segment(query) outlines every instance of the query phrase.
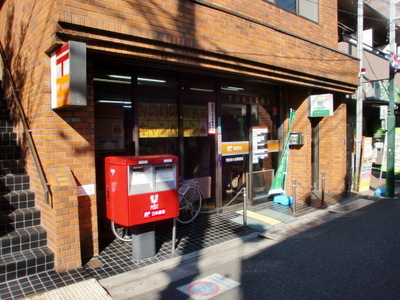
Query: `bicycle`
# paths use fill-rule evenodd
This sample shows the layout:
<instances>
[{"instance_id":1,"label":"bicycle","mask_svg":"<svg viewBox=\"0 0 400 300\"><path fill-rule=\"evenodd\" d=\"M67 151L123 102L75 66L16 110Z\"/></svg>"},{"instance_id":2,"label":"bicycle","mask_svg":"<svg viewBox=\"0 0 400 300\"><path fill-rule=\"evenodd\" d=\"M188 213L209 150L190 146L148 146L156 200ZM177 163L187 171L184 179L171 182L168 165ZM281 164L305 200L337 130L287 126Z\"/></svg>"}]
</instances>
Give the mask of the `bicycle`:
<instances>
[{"instance_id":1,"label":"bicycle","mask_svg":"<svg viewBox=\"0 0 400 300\"><path fill-rule=\"evenodd\" d=\"M202 204L202 193L196 181L192 179L193 180L187 180L182 182L180 186L178 191L179 195L179 215L177 218L178 222L185 224L192 222L198 215L200 211Z\"/></svg>"},{"instance_id":2,"label":"bicycle","mask_svg":"<svg viewBox=\"0 0 400 300\"><path fill-rule=\"evenodd\" d=\"M180 223L185 224L192 222L198 215L200 211L202 203L202 194L197 182L193 179L182 182L178 190L179 200L179 216L176 218ZM111 221L111 228L113 233L116 238L125 242L132 242L132 227L123 226Z\"/></svg>"},{"instance_id":3,"label":"bicycle","mask_svg":"<svg viewBox=\"0 0 400 300\"><path fill-rule=\"evenodd\" d=\"M128 227L117 224L115 222L111 221L111 227L112 231L116 238L117 238L125 242L131 242L132 240L132 227Z\"/></svg>"}]
</instances>

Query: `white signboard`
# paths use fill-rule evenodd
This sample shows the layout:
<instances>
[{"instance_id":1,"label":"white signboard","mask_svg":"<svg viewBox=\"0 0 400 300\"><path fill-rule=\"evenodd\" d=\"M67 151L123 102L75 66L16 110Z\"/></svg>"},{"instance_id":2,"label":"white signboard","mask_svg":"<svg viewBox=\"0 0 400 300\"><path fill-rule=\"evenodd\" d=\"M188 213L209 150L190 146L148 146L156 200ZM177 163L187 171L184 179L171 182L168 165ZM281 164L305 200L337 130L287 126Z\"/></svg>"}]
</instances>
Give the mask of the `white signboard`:
<instances>
[{"instance_id":1,"label":"white signboard","mask_svg":"<svg viewBox=\"0 0 400 300\"><path fill-rule=\"evenodd\" d=\"M215 102L208 102L208 134L216 134L216 123L215 106Z\"/></svg>"},{"instance_id":2,"label":"white signboard","mask_svg":"<svg viewBox=\"0 0 400 300\"><path fill-rule=\"evenodd\" d=\"M322 94L318 95L313 95L309 96L309 117L317 117L332 116L333 114L333 94Z\"/></svg>"},{"instance_id":3,"label":"white signboard","mask_svg":"<svg viewBox=\"0 0 400 300\"><path fill-rule=\"evenodd\" d=\"M87 184L89 185L84 185L78 186L78 196L84 196L91 195L95 195L95 185L93 184Z\"/></svg>"},{"instance_id":4,"label":"white signboard","mask_svg":"<svg viewBox=\"0 0 400 300\"><path fill-rule=\"evenodd\" d=\"M258 163L259 159L262 159L268 156L267 137L268 132L268 128L266 127L253 127L251 128L252 148L252 159L253 163Z\"/></svg>"}]
</instances>

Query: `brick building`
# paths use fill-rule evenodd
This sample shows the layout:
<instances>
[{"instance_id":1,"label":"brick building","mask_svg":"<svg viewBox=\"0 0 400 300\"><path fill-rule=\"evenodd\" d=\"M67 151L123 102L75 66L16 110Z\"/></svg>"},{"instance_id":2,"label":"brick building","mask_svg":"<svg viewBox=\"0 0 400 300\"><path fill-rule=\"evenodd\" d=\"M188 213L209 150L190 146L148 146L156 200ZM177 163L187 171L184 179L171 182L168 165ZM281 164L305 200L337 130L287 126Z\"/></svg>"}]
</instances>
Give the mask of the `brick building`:
<instances>
[{"instance_id":1,"label":"brick building","mask_svg":"<svg viewBox=\"0 0 400 300\"><path fill-rule=\"evenodd\" d=\"M50 186L50 196L48 202L23 131L20 119L14 115L14 132L18 133L18 144L22 147L26 170L30 178L30 190L35 193L35 206L41 212L40 222L47 232L47 243L54 255L55 268L59 270L80 265L83 260L98 253L102 225L106 224L104 186L104 157L114 155L172 154L180 158L179 173L182 178L209 178L209 207L222 207L232 196L232 179L246 173L246 154L231 155L223 150L223 144L248 141L250 125L269 126L268 140L279 140L282 149L287 134L289 109L297 110L292 132L302 132L303 144L290 148L288 178L298 181L297 201L305 202L312 191L320 189L320 173L326 173L325 191L337 196L346 190L346 166L348 162L346 110L345 95L355 91L358 81L358 60L337 50L337 0L301 1L224 1L178 0L164 1L68 0L46 1L2 0L0 4L0 40L4 47L46 179ZM75 76L80 77L76 94L71 85L71 103L52 104L52 57L61 58L64 45L69 45L71 65L71 82ZM325 117L309 117L309 95L332 94L333 115ZM258 168L266 170L276 169L280 152L270 154ZM210 120L210 104L215 106L215 129L206 125ZM75 46L80 49L82 64L73 65ZM9 82L4 79L6 98L11 101ZM290 7L289 2L299 3Z\"/></svg>"}]
</instances>

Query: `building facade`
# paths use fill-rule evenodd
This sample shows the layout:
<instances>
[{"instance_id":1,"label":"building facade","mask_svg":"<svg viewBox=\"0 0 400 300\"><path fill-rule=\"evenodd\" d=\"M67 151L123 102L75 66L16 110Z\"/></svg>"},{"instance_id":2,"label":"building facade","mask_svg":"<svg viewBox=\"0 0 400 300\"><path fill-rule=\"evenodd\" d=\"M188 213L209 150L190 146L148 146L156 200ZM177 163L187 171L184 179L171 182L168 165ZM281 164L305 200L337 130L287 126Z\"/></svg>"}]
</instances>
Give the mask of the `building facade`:
<instances>
[{"instance_id":1,"label":"building facade","mask_svg":"<svg viewBox=\"0 0 400 300\"><path fill-rule=\"evenodd\" d=\"M208 193L207 206L220 208L227 204L241 184L232 184L234 178L243 181L246 170L246 154L228 152L226 145L238 145L249 140L250 126L268 126L268 140L280 142L277 150L282 149L287 133L289 112L292 108L296 113L292 131L302 133L302 144L290 147L287 181L298 180L297 202L305 202L315 190L320 190L320 173L326 174L325 191L337 197L346 190L348 157L345 95L355 91L358 81L358 60L337 50L337 0L301 1L219 1L183 0L161 1L69 0L45 1L5 0L0 3L0 35L31 131L51 192L49 203L45 202L45 194L32 158L20 133L20 144L25 151L26 171L30 176L31 188L35 193L35 203L41 214L41 223L47 232L48 246L54 252L55 266L58 270L79 266L83 260L98 253L103 226L107 226L104 189L104 157L114 155L170 154L179 156L179 172L181 179L205 178ZM70 77L78 78L78 87L71 86L68 92L79 101L51 104L56 92L51 86L58 63L62 63L65 46L69 45ZM331 94L332 116L309 117L309 95ZM281 152L271 152L256 170L276 170ZM73 66L75 46L82 50L77 55L84 60ZM16 120L15 132L22 124Z\"/></svg>"},{"instance_id":2,"label":"building facade","mask_svg":"<svg viewBox=\"0 0 400 300\"><path fill-rule=\"evenodd\" d=\"M391 77L390 70L392 66L390 61L393 55L396 55L391 48L390 41L390 10L394 10L394 15L398 16L400 10L397 4L390 8L392 1L386 0L363 2L363 31L362 40L363 44L362 55L362 91L361 95L362 107L362 119L361 124L363 140L366 141L366 148L373 147L373 151L364 151L371 153L368 158L373 166L386 173L387 140L385 135L388 130L388 115L390 98L389 91L389 84ZM339 50L349 54L357 54L357 4L342 0L338 1L339 9ZM392 77L395 89L394 96L394 106L395 124L399 123L399 112L398 107L400 102L399 91L399 77L396 70ZM348 103L348 122L356 131L356 94ZM394 30L392 37L397 46L400 38L398 31ZM399 173L397 166L394 173ZM363 187L369 189L369 184Z\"/></svg>"}]
</instances>

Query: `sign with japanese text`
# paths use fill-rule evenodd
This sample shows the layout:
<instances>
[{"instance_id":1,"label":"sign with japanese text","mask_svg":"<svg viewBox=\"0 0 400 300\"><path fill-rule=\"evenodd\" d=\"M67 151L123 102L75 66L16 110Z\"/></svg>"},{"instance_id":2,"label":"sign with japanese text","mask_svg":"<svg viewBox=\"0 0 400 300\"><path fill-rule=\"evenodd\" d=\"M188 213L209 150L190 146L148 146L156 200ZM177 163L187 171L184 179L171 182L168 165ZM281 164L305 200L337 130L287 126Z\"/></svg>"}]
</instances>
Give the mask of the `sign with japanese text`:
<instances>
[{"instance_id":1,"label":"sign with japanese text","mask_svg":"<svg viewBox=\"0 0 400 300\"><path fill-rule=\"evenodd\" d=\"M259 159L263 159L268 156L268 144L267 140L268 128L266 127L258 127L254 126L251 128L252 154L252 162L254 163L258 163Z\"/></svg>"},{"instance_id":2,"label":"sign with japanese text","mask_svg":"<svg viewBox=\"0 0 400 300\"><path fill-rule=\"evenodd\" d=\"M333 94L322 94L318 95L313 95L309 96L309 117L317 117L332 116L333 114Z\"/></svg>"},{"instance_id":3,"label":"sign with japanese text","mask_svg":"<svg viewBox=\"0 0 400 300\"><path fill-rule=\"evenodd\" d=\"M216 117L215 106L215 102L208 102L208 134L216 134Z\"/></svg>"},{"instance_id":4,"label":"sign with japanese text","mask_svg":"<svg viewBox=\"0 0 400 300\"><path fill-rule=\"evenodd\" d=\"M53 109L77 106L87 106L86 93L86 84L87 80L86 63L86 44L78 42L71 41L54 52L51 56L51 99L52 109Z\"/></svg>"},{"instance_id":5,"label":"sign with japanese text","mask_svg":"<svg viewBox=\"0 0 400 300\"><path fill-rule=\"evenodd\" d=\"M395 173L400 173L400 127L396 127L398 128L395 128L395 145L393 150L394 152L395 161L394 170ZM384 172L388 171L387 170L387 144L385 141L385 144L382 161L381 170ZM387 140L387 136L386 134L386 138Z\"/></svg>"},{"instance_id":6,"label":"sign with japanese text","mask_svg":"<svg viewBox=\"0 0 400 300\"><path fill-rule=\"evenodd\" d=\"M247 141L239 141L235 142L223 142L221 146L222 152L222 156L236 155L243 154L249 154L249 142Z\"/></svg>"}]
</instances>

